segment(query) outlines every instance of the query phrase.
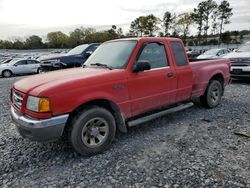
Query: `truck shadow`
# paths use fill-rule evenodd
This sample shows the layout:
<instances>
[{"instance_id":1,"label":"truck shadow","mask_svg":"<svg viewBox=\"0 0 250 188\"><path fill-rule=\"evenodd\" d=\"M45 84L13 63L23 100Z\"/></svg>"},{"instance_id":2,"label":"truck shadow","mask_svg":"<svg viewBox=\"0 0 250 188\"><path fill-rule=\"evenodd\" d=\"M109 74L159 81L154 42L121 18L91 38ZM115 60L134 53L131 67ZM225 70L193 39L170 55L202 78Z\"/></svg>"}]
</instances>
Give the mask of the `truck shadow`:
<instances>
[{"instance_id":1,"label":"truck shadow","mask_svg":"<svg viewBox=\"0 0 250 188\"><path fill-rule=\"evenodd\" d=\"M232 80L232 84L237 84L246 85L250 85L250 78L245 78L247 79L234 79Z\"/></svg>"}]
</instances>

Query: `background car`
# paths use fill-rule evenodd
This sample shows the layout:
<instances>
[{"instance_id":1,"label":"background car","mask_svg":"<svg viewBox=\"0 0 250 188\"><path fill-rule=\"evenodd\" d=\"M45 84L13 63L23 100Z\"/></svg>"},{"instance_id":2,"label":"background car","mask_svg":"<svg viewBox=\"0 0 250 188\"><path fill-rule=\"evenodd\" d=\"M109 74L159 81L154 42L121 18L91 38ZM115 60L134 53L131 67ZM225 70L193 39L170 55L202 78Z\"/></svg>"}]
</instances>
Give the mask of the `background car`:
<instances>
[{"instance_id":1,"label":"background car","mask_svg":"<svg viewBox=\"0 0 250 188\"><path fill-rule=\"evenodd\" d=\"M0 64L0 75L3 77L10 77L13 75L29 74L32 73L39 73L40 71L40 62L36 60L28 59L14 59L9 62L10 63Z\"/></svg>"},{"instance_id":2,"label":"background car","mask_svg":"<svg viewBox=\"0 0 250 188\"><path fill-rule=\"evenodd\" d=\"M225 58L229 58L231 63L231 77L236 78L250 78L250 41L246 43L238 48L238 49L231 53L223 57Z\"/></svg>"},{"instance_id":3,"label":"background car","mask_svg":"<svg viewBox=\"0 0 250 188\"><path fill-rule=\"evenodd\" d=\"M0 61L0 64L4 64L8 63L13 59L11 58L8 58L4 59Z\"/></svg>"},{"instance_id":4,"label":"background car","mask_svg":"<svg viewBox=\"0 0 250 188\"><path fill-rule=\"evenodd\" d=\"M200 55L201 54L201 50L195 49L189 49L187 52L188 57L189 59L193 59Z\"/></svg>"},{"instance_id":5,"label":"background car","mask_svg":"<svg viewBox=\"0 0 250 188\"><path fill-rule=\"evenodd\" d=\"M202 54L197 57L197 59L211 59L220 58L231 52L229 49L222 48L220 49L213 49L209 50Z\"/></svg>"},{"instance_id":6,"label":"background car","mask_svg":"<svg viewBox=\"0 0 250 188\"><path fill-rule=\"evenodd\" d=\"M63 54L58 54L54 56L41 57L38 59L41 63L41 72L45 72L55 70L67 68L78 67L82 66L82 65L88 58L98 47L101 44L97 43L93 43L91 44L86 44L80 45L74 48L67 53L62 55Z\"/></svg>"}]
</instances>

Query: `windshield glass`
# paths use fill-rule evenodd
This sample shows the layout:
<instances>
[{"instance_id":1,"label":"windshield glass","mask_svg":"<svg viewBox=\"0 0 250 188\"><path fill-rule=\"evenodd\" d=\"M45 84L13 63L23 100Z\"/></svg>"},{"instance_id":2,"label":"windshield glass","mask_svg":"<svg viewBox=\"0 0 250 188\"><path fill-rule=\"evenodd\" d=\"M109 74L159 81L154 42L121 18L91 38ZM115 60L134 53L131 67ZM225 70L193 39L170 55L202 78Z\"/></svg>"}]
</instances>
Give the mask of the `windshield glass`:
<instances>
[{"instance_id":1,"label":"windshield glass","mask_svg":"<svg viewBox=\"0 0 250 188\"><path fill-rule=\"evenodd\" d=\"M216 53L220 50L218 49L212 49L207 51L203 54L206 55L211 55L218 54Z\"/></svg>"},{"instance_id":2,"label":"windshield glass","mask_svg":"<svg viewBox=\"0 0 250 188\"><path fill-rule=\"evenodd\" d=\"M83 44L85 45L81 45L74 48L67 53L67 55L78 55L82 53L89 45L87 44Z\"/></svg>"},{"instance_id":3,"label":"windshield glass","mask_svg":"<svg viewBox=\"0 0 250 188\"><path fill-rule=\"evenodd\" d=\"M245 44L239 47L240 48L236 51L238 52L250 52L250 43L246 43L248 44Z\"/></svg>"},{"instance_id":4,"label":"windshield glass","mask_svg":"<svg viewBox=\"0 0 250 188\"><path fill-rule=\"evenodd\" d=\"M102 44L90 57L86 62L85 65L87 66L91 66L91 64L99 64L97 63L105 64L110 67L116 69L121 69L125 67L134 48L137 42L138 41L116 41L114 42L110 42Z\"/></svg>"}]
</instances>

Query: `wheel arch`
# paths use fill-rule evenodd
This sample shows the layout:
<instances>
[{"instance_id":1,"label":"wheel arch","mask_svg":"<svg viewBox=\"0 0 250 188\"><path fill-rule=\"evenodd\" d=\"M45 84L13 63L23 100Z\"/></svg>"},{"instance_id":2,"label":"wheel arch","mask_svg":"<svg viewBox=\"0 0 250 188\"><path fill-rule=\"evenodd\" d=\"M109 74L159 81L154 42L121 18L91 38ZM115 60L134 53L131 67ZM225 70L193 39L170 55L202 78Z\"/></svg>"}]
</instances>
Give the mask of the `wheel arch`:
<instances>
[{"instance_id":1,"label":"wheel arch","mask_svg":"<svg viewBox=\"0 0 250 188\"><path fill-rule=\"evenodd\" d=\"M14 72L10 69L3 69L0 73L1 76L3 76L3 72L6 71L10 71L12 75L13 73Z\"/></svg>"},{"instance_id":2,"label":"wheel arch","mask_svg":"<svg viewBox=\"0 0 250 188\"><path fill-rule=\"evenodd\" d=\"M224 86L225 80L222 73L217 73L215 74L211 77L209 81L213 80L217 80L221 83L223 91L224 94L224 88L225 84Z\"/></svg>"},{"instance_id":3,"label":"wheel arch","mask_svg":"<svg viewBox=\"0 0 250 188\"><path fill-rule=\"evenodd\" d=\"M116 103L110 100L106 99L93 99L95 100L91 100L80 105L71 112L69 117L68 122L72 122L71 121L75 115L81 111L85 108L92 106L97 106L102 107L108 110L114 116L118 130L124 133L128 132L127 131L127 129L124 117L123 117L119 107ZM67 123L67 125L68 127L70 123Z\"/></svg>"}]
</instances>

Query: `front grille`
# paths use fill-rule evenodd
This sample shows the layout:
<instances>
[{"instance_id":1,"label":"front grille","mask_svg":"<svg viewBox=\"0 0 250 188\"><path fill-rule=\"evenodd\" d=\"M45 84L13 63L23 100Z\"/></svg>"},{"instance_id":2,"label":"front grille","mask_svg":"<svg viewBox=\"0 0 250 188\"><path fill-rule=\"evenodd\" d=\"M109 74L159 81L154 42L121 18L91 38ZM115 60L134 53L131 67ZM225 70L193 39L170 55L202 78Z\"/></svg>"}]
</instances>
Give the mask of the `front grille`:
<instances>
[{"instance_id":1,"label":"front grille","mask_svg":"<svg viewBox=\"0 0 250 188\"><path fill-rule=\"evenodd\" d=\"M231 66L245 67L250 66L250 64L240 63L232 63Z\"/></svg>"},{"instance_id":2,"label":"front grille","mask_svg":"<svg viewBox=\"0 0 250 188\"><path fill-rule=\"evenodd\" d=\"M18 109L21 109L23 100L23 94L20 93L20 92L13 90L12 91L12 102L14 106Z\"/></svg>"}]
</instances>

